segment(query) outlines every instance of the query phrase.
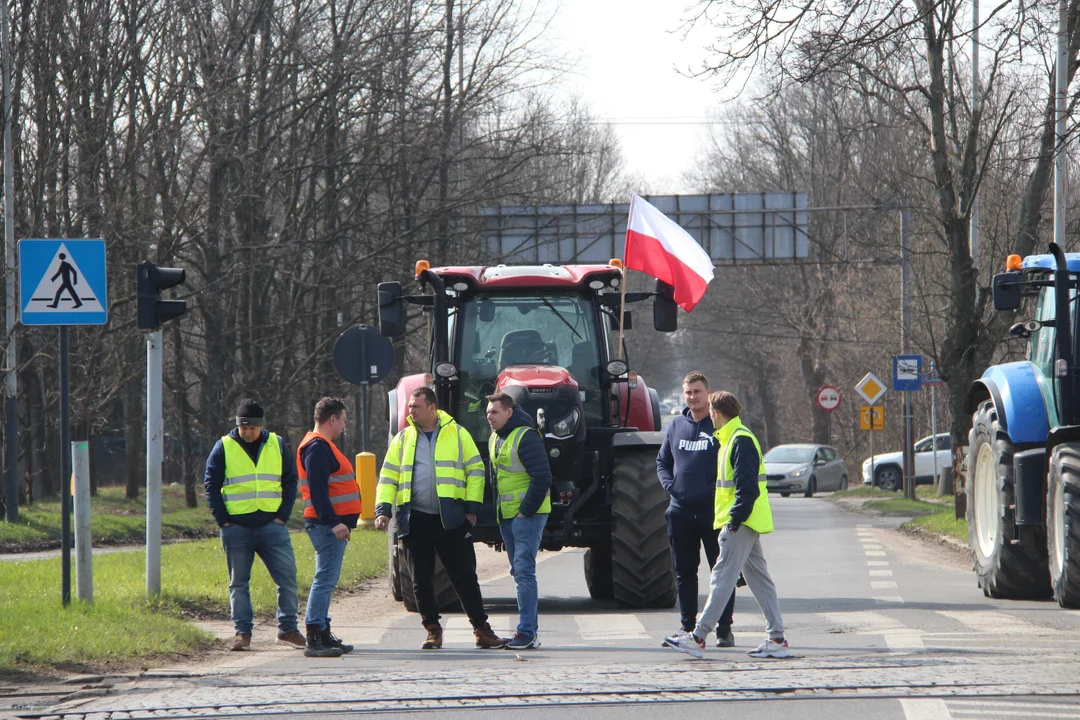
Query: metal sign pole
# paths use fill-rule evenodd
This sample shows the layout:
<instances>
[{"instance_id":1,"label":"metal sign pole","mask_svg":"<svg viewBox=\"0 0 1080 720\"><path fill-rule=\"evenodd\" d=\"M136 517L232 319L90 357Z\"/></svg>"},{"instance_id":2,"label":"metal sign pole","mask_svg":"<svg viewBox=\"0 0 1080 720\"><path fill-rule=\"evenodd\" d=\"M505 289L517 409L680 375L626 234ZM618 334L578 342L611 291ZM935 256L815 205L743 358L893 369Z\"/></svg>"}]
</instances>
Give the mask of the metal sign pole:
<instances>
[{"instance_id":1,"label":"metal sign pole","mask_svg":"<svg viewBox=\"0 0 1080 720\"><path fill-rule=\"evenodd\" d=\"M147 410L146 471L147 494L146 519L146 592L150 597L161 593L161 509L163 441L162 430L162 332L160 328L147 333Z\"/></svg>"},{"instance_id":2,"label":"metal sign pole","mask_svg":"<svg viewBox=\"0 0 1080 720\"><path fill-rule=\"evenodd\" d=\"M69 606L71 598L71 508L72 504L71 487L69 386L69 347L68 326L61 326L59 330L60 410L61 435L60 440L61 455L62 539L62 602L64 606Z\"/></svg>"},{"instance_id":3,"label":"metal sign pole","mask_svg":"<svg viewBox=\"0 0 1080 720\"><path fill-rule=\"evenodd\" d=\"M71 451L74 483L75 487L75 511L74 515L75 541L76 596L78 600L89 602L93 600L91 514L89 459L88 441L82 440L71 443Z\"/></svg>"}]
</instances>

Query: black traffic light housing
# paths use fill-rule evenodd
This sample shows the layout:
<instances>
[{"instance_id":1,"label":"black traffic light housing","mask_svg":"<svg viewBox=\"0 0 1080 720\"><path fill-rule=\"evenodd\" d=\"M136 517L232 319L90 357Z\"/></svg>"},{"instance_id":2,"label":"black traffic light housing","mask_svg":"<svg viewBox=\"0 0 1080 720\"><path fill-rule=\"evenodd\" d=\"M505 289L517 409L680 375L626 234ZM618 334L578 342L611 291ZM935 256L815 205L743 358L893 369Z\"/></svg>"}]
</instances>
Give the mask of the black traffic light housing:
<instances>
[{"instance_id":1,"label":"black traffic light housing","mask_svg":"<svg viewBox=\"0 0 1080 720\"><path fill-rule=\"evenodd\" d=\"M139 330L154 331L167 321L180 317L186 312L186 300L162 300L159 296L163 290L182 284L185 280L185 269L160 267L153 263L147 261L137 265L137 322Z\"/></svg>"}]
</instances>

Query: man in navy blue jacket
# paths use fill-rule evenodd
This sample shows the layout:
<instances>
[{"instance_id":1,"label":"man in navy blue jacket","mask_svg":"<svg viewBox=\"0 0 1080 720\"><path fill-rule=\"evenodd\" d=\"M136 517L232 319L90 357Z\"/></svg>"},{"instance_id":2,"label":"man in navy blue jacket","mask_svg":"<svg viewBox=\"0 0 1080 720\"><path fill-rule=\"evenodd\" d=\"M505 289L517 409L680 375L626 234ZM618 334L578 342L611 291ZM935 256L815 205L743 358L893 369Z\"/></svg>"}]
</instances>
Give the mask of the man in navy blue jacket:
<instances>
[{"instance_id":1,"label":"man in navy blue jacket","mask_svg":"<svg viewBox=\"0 0 1080 720\"><path fill-rule=\"evenodd\" d=\"M715 496L718 444L713 436L714 428L709 412L709 396L711 391L707 377L694 370L683 379L683 393L687 408L669 426L657 458L658 477L670 497L666 516L668 533L674 559L681 624L684 631L691 632L696 628L698 607L698 574L700 551L703 544L710 568L715 564L719 555L718 530L714 529ZM734 637L731 631L735 595L733 591L716 628L717 647L734 647Z\"/></svg>"},{"instance_id":2,"label":"man in navy blue jacket","mask_svg":"<svg viewBox=\"0 0 1080 720\"><path fill-rule=\"evenodd\" d=\"M204 479L205 495L214 518L219 526L230 577L230 610L236 633L230 649L240 651L249 649L254 621L249 589L251 571L256 554L262 559L277 588L278 642L299 649L306 648L306 639L297 629L298 600L295 558L287 525L297 494L297 475L293 458L283 438L264 429L265 414L261 405L253 399L243 399L236 410L236 427L216 443L206 462Z\"/></svg>"}]
</instances>

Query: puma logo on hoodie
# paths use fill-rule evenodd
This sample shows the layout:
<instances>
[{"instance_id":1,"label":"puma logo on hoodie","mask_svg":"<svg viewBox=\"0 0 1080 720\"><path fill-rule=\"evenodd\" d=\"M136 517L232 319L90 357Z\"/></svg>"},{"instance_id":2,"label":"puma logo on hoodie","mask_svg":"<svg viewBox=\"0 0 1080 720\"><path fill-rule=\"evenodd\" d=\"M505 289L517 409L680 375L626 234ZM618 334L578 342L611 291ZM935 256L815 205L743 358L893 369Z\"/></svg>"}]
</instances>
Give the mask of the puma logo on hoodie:
<instances>
[{"instance_id":1,"label":"puma logo on hoodie","mask_svg":"<svg viewBox=\"0 0 1080 720\"><path fill-rule=\"evenodd\" d=\"M666 432L664 441L657 457L658 478L670 496L670 504L674 507L694 505L711 505L714 499L717 465L718 445L712 434L714 430L712 422L708 415L695 423L687 407L682 415L674 418Z\"/></svg>"}]
</instances>

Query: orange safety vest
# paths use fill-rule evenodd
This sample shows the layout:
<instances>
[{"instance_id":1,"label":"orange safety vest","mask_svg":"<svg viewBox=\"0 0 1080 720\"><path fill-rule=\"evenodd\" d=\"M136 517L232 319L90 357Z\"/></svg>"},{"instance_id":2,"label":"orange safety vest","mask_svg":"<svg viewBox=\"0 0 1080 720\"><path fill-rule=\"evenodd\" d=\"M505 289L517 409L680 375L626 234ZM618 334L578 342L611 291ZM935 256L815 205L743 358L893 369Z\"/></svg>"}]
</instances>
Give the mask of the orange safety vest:
<instances>
[{"instance_id":1,"label":"orange safety vest","mask_svg":"<svg viewBox=\"0 0 1080 720\"><path fill-rule=\"evenodd\" d=\"M359 486L351 463L328 438L314 431L308 431L297 450L297 467L304 507L304 518L317 519L318 515L311 502L306 470L303 465L302 456L303 448L319 437L328 443L339 466L338 470L330 475L328 487L330 500L337 516L360 515L362 506Z\"/></svg>"}]
</instances>

